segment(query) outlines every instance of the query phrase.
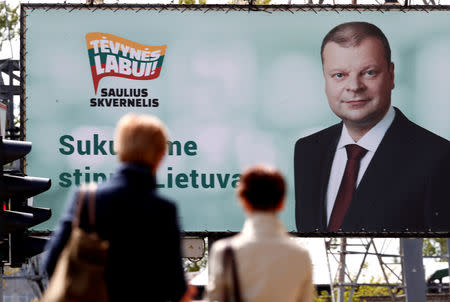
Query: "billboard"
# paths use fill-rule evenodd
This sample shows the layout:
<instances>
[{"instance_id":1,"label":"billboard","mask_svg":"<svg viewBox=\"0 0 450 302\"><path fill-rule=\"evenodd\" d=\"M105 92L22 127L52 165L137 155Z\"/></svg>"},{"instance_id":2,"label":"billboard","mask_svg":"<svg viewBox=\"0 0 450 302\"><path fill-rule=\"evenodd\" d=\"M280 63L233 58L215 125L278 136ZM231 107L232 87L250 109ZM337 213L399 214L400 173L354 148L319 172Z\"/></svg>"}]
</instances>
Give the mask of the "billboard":
<instances>
[{"instance_id":1,"label":"billboard","mask_svg":"<svg viewBox=\"0 0 450 302\"><path fill-rule=\"evenodd\" d=\"M289 231L313 235L329 235L326 194L331 163L318 157L315 165L300 164L294 174L294 150L298 140L340 122L328 104L320 51L323 37L336 25L352 21L365 21L376 25L384 32L391 45L395 87L392 91L392 104L410 120L445 139L442 150L447 150L450 137L448 82L450 63L450 11L385 8L381 9L340 7L319 10L305 6L293 6L289 9L264 7L258 11L250 11L238 6L135 6L103 5L95 7L80 5L43 5L23 4L22 62L26 72L25 85L27 124L26 139L33 142L33 151L28 157L27 174L51 177L53 188L35 198L34 205L53 208L52 219L40 225L41 229L54 229L73 191L81 182L107 181L119 164L113 149L113 130L119 118L129 112L154 114L167 124L170 134L169 150L156 176L160 193L176 203L179 210L181 229L187 232L213 232L240 231L245 218L235 193L241 171L248 166L264 162L278 167L286 177L288 188L286 207L280 216ZM448 213L450 201L444 186L430 185L436 173L441 173L439 184L445 184L450 170L446 155L439 159L439 168L425 162L423 154L409 153L408 171L399 176L390 169L380 170L386 177L369 181L373 187L354 211L358 221L338 230L337 234L356 235L441 235L450 233ZM395 184L400 184L405 197L397 197ZM440 200L428 202L425 197L437 194ZM369 165L361 182L372 172ZM417 176L409 182L407 175ZM302 200L311 200L306 207Z\"/></svg>"}]
</instances>

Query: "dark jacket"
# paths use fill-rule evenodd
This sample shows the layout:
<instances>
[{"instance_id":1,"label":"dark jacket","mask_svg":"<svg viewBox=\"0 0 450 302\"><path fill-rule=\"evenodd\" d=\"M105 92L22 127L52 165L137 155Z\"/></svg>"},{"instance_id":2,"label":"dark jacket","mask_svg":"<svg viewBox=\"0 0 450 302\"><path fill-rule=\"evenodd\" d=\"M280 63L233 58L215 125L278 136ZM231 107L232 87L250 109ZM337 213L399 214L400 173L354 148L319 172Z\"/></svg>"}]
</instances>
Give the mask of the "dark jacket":
<instances>
[{"instance_id":1,"label":"dark jacket","mask_svg":"<svg viewBox=\"0 0 450 302\"><path fill-rule=\"evenodd\" d=\"M450 211L450 142L411 122L395 107L396 114L393 122L382 140L356 190L342 224L342 232L450 232L450 220L447 215ZM342 127L342 122L326 129L297 141L294 154L295 191L296 201L296 224L299 232L326 232L327 225L326 216L326 194L331 167Z\"/></svg>"},{"instance_id":2,"label":"dark jacket","mask_svg":"<svg viewBox=\"0 0 450 302\"><path fill-rule=\"evenodd\" d=\"M96 195L96 217L97 231L102 239L106 239L110 242L110 246L105 276L111 301L119 300L136 301L135 299L151 301L178 301L187 289L181 262L180 249L180 238L175 205L159 197L155 190L156 186L155 179L149 168L145 165L128 163L122 165L109 181L99 186ZM75 210L76 196L74 196L70 206L53 235L47 247L48 253L44 261L44 267L50 277L54 270L59 256L70 236L72 228L72 220ZM82 209L81 226L84 230L89 230L86 207Z\"/></svg>"}]
</instances>

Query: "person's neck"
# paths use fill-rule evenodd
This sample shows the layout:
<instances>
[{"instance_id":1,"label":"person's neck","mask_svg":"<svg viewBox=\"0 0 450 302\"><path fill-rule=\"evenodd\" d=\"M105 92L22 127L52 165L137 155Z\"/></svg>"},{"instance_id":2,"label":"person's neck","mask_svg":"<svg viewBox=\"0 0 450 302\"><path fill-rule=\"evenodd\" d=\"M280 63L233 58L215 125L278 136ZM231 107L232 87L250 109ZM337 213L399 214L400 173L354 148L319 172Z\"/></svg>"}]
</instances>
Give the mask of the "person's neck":
<instances>
[{"instance_id":1,"label":"person's neck","mask_svg":"<svg viewBox=\"0 0 450 302\"><path fill-rule=\"evenodd\" d=\"M386 115L389 109L389 106L387 109L381 117L376 121L365 123L364 122L354 123L350 121L343 121L347 130L349 134L355 142L357 142L367 133L383 119Z\"/></svg>"}]
</instances>

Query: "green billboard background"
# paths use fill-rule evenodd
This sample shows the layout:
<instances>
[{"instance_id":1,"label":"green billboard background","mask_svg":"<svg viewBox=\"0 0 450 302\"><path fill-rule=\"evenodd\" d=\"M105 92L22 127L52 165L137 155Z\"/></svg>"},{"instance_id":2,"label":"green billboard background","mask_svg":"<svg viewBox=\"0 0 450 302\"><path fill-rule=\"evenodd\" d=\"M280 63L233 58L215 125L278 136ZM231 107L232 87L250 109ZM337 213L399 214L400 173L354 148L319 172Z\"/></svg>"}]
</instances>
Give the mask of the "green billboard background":
<instances>
[{"instance_id":1,"label":"green billboard background","mask_svg":"<svg viewBox=\"0 0 450 302\"><path fill-rule=\"evenodd\" d=\"M380 27L390 41L395 69L395 87L392 100L412 121L450 140L450 98L448 89L450 64L450 11L387 11L383 13L375 11L300 11L296 12L280 11L191 10L149 9L61 9L25 6L26 20L25 48L27 140L33 142L33 150L27 157L27 175L52 178L51 190L34 197L34 205L53 209L53 218L35 228L53 230L77 184L90 180L102 173L108 178L118 165L118 159L108 151L116 123L123 114L130 112L154 114L169 126L170 140L186 148L166 156L156 177L161 194L173 200L178 205L181 229L194 232L239 231L245 218L237 201L235 190L237 175L247 166L258 163L272 164L282 171L288 182L287 205L281 216L289 231L296 231L294 218L293 149L297 139L339 122L327 105L321 68L320 47L322 38L335 25L349 21L368 21ZM85 34L93 32L106 33L145 45L168 45L158 78L150 80L135 80L116 77L102 78L95 94ZM147 99L157 99L158 107L91 106L91 99L101 98L102 89L114 94L124 91L148 91ZM131 199L124 207L134 207Z\"/></svg>"}]
</instances>

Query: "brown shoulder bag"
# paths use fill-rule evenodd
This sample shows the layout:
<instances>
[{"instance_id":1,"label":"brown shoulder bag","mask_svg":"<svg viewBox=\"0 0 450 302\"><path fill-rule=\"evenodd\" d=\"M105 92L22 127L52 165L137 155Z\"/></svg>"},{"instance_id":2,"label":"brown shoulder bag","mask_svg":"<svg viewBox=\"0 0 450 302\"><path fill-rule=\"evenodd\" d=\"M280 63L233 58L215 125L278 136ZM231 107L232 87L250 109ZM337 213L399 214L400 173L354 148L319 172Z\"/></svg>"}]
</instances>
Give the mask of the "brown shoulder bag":
<instances>
[{"instance_id":1,"label":"brown shoulder bag","mask_svg":"<svg viewBox=\"0 0 450 302\"><path fill-rule=\"evenodd\" d=\"M78 301L89 302L99 302L108 301L108 296L104 273L106 265L107 254L109 246L109 242L100 238L95 231L95 206L96 184L90 184L80 186L77 198L77 209L72 222L72 230L71 235L58 260L54 273L51 278L48 286L40 302L74 302ZM87 232L80 228L80 219L86 194L88 204L87 208L91 232Z\"/></svg>"}]
</instances>

